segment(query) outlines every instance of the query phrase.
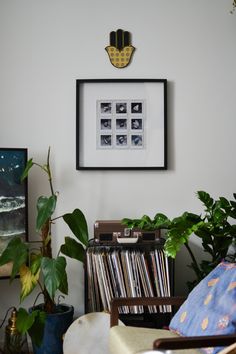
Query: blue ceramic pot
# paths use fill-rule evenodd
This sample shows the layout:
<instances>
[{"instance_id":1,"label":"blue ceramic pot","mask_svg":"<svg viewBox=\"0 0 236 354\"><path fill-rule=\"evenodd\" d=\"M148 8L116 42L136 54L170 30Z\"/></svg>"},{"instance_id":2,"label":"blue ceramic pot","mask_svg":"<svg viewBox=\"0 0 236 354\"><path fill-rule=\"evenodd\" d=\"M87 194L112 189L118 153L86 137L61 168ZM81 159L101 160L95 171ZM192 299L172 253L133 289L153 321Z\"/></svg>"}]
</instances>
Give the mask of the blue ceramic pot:
<instances>
[{"instance_id":1,"label":"blue ceramic pot","mask_svg":"<svg viewBox=\"0 0 236 354\"><path fill-rule=\"evenodd\" d=\"M68 328L71 324L73 322L73 318L74 310L73 306L63 304L59 304L57 307L57 312L52 314L47 314L46 319L44 330L44 334L43 341L40 347L36 347L33 343L33 348L34 354L63 354L63 336ZM33 309L42 308L42 304L34 307Z\"/></svg>"}]
</instances>

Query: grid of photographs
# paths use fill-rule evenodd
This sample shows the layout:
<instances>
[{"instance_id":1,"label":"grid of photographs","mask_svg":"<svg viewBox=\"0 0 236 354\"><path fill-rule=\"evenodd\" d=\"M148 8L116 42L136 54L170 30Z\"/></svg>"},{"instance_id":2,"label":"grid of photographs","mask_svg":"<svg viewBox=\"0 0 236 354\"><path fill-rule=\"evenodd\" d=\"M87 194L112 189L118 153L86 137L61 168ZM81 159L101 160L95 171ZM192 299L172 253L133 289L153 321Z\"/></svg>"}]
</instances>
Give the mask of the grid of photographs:
<instances>
[{"instance_id":1,"label":"grid of photographs","mask_svg":"<svg viewBox=\"0 0 236 354\"><path fill-rule=\"evenodd\" d=\"M97 148L101 149L144 149L144 141L145 109L145 100L97 100Z\"/></svg>"}]
</instances>

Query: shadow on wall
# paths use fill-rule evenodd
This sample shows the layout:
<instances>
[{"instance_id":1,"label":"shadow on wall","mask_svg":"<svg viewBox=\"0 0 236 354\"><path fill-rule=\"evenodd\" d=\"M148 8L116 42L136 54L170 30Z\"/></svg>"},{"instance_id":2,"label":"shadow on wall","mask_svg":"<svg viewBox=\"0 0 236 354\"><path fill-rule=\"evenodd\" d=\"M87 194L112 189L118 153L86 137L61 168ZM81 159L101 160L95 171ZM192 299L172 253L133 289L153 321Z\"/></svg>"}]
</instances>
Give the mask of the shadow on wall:
<instances>
[{"instance_id":1,"label":"shadow on wall","mask_svg":"<svg viewBox=\"0 0 236 354\"><path fill-rule=\"evenodd\" d=\"M179 252L177 254L175 261L175 295L187 295L189 291L188 289L187 282L196 279L196 276L194 272L188 265L190 265L191 261L191 259L187 250L184 245ZM189 239L189 244L198 262L198 263L203 259L210 259L207 253L203 251L202 246L201 244L197 244Z\"/></svg>"}]
</instances>

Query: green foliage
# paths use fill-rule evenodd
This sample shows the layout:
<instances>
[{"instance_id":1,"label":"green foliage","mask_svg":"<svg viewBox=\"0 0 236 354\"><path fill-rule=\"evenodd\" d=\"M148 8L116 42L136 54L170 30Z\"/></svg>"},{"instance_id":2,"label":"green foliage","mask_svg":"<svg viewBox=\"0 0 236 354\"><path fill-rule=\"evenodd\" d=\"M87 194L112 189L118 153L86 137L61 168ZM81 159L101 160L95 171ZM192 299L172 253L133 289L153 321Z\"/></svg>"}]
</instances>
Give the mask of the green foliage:
<instances>
[{"instance_id":1,"label":"green foliage","mask_svg":"<svg viewBox=\"0 0 236 354\"><path fill-rule=\"evenodd\" d=\"M86 220L84 215L81 210L77 209L75 209L72 213L68 213L64 215L63 216L64 221L65 221L73 233L80 242L86 247L88 244L88 229Z\"/></svg>"},{"instance_id":2,"label":"green foliage","mask_svg":"<svg viewBox=\"0 0 236 354\"><path fill-rule=\"evenodd\" d=\"M138 228L143 230L152 231L157 229L166 228L167 228L170 222L170 220L163 214L160 213L156 214L153 220L148 216L147 215L143 215L140 219L132 219L126 218L122 219L122 224L127 226L127 227L132 229L134 228Z\"/></svg>"},{"instance_id":3,"label":"green foliage","mask_svg":"<svg viewBox=\"0 0 236 354\"><path fill-rule=\"evenodd\" d=\"M36 230L40 237L41 244L39 249L34 248L30 249L29 244L23 241L18 237L12 239L0 257L0 266L13 261L13 267L11 277L11 281L18 275L20 276L21 286L21 291L20 298L22 302L31 292L38 285L44 296L44 306L43 311L33 311L30 315L23 309L19 309L17 325L20 332L28 331L36 345L40 343L43 333L45 312L52 313L55 308L55 296L58 290L64 294L68 294L68 286L66 268L66 257L59 255L61 253L84 263L85 257L85 248L88 244L88 229L86 219L81 210L76 209L72 212L53 219L53 215L55 211L57 203L57 193L54 192L49 157L50 159L50 147L49 149L46 163L42 165L38 164L31 159L27 162L25 169L21 177L21 182L28 176L29 172L33 166L37 166L47 177L49 182L50 192L50 196L40 196L37 201L36 205L37 209ZM59 254L54 259L52 253L51 240L54 236L51 229L52 225L58 219L64 220L72 232L76 239L69 237L65 237L64 244L60 246Z\"/></svg>"},{"instance_id":4,"label":"green foliage","mask_svg":"<svg viewBox=\"0 0 236 354\"><path fill-rule=\"evenodd\" d=\"M39 232L40 230L47 221L48 220L49 220L54 212L55 208L56 208L57 196L53 194L49 198L44 196L39 197L37 203L37 214L36 227L36 231Z\"/></svg>"},{"instance_id":5,"label":"green foliage","mask_svg":"<svg viewBox=\"0 0 236 354\"><path fill-rule=\"evenodd\" d=\"M27 262L28 256L28 246L24 243L23 243L19 237L15 237L17 238L14 238L9 242L7 247L3 252L0 257L0 266L1 266L9 262L13 262L13 266L11 276L12 281L19 272L21 266Z\"/></svg>"},{"instance_id":6,"label":"green foliage","mask_svg":"<svg viewBox=\"0 0 236 354\"><path fill-rule=\"evenodd\" d=\"M58 289L64 294L68 294L68 287L66 271L66 261L65 257L59 256L56 259L47 257L42 257L41 268L45 287L48 293L52 299L55 297L55 294Z\"/></svg>"},{"instance_id":7,"label":"green foliage","mask_svg":"<svg viewBox=\"0 0 236 354\"><path fill-rule=\"evenodd\" d=\"M20 333L24 334L28 332L36 346L40 346L41 343L43 338L46 315L45 311L37 310L33 310L31 313L27 312L24 308L20 308L18 311L16 324L17 328Z\"/></svg>"},{"instance_id":8,"label":"green foliage","mask_svg":"<svg viewBox=\"0 0 236 354\"><path fill-rule=\"evenodd\" d=\"M232 223L232 219L236 219L236 201L229 200L224 197L220 197L216 201L206 192L202 191L198 191L197 196L204 206L204 212L200 215L189 212L185 212L181 215L171 220L163 214L157 213L153 220L145 214L141 219L123 219L123 223L131 228L138 228L146 230L163 229L167 230L165 235L166 241L164 247L166 255L175 258L182 246L186 246L192 261L189 266L195 272L196 278L192 283L188 282L189 288L193 287L213 269L227 254L230 245L235 242L236 234L236 225ZM190 247L189 243L190 237L194 234L200 238L203 249L208 255L208 259L198 263ZM233 196L236 200L236 195ZM234 260L236 255L234 255Z\"/></svg>"}]
</instances>

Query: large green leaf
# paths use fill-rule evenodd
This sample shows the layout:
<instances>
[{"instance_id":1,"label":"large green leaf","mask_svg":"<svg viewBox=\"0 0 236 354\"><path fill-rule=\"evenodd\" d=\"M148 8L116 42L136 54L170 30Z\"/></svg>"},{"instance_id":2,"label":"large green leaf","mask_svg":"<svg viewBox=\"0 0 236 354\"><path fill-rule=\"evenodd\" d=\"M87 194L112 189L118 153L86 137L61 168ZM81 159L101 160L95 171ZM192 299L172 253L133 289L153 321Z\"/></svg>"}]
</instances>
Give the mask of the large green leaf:
<instances>
[{"instance_id":1,"label":"large green leaf","mask_svg":"<svg viewBox=\"0 0 236 354\"><path fill-rule=\"evenodd\" d=\"M80 261L83 262L84 262L85 258L85 251L83 246L75 240L70 237L65 237L65 244L61 246L61 252L65 255Z\"/></svg>"},{"instance_id":2,"label":"large green leaf","mask_svg":"<svg viewBox=\"0 0 236 354\"><path fill-rule=\"evenodd\" d=\"M180 235L179 230L177 229L172 229L168 231L167 236L166 243L165 241L164 248L165 254L170 257L175 258L177 253L181 247L186 241L186 238Z\"/></svg>"},{"instance_id":3,"label":"large green leaf","mask_svg":"<svg viewBox=\"0 0 236 354\"><path fill-rule=\"evenodd\" d=\"M23 334L27 333L28 332L31 337L31 338L35 345L39 347L41 345L44 333L44 328L46 317L46 313L43 311L38 310L34 310L30 313L25 310L24 308L20 308L17 314L16 326L18 331Z\"/></svg>"},{"instance_id":4,"label":"large green leaf","mask_svg":"<svg viewBox=\"0 0 236 354\"><path fill-rule=\"evenodd\" d=\"M77 238L80 242L86 246L88 245L88 229L86 219L84 215L81 210L77 209L75 209L72 213L68 213L63 215L63 218L73 233Z\"/></svg>"},{"instance_id":5,"label":"large green leaf","mask_svg":"<svg viewBox=\"0 0 236 354\"><path fill-rule=\"evenodd\" d=\"M28 248L26 244L19 237L15 237L10 241L0 257L0 266L1 266L9 262L13 262L13 266L11 276L11 281L18 274L21 266L27 262L28 254Z\"/></svg>"},{"instance_id":6,"label":"large green leaf","mask_svg":"<svg viewBox=\"0 0 236 354\"><path fill-rule=\"evenodd\" d=\"M44 329L46 318L46 313L43 311L35 310L38 311L36 317L35 315L35 320L32 326L28 331L29 334L33 343L38 347L40 347L41 344L43 339L44 333Z\"/></svg>"},{"instance_id":7,"label":"large green leaf","mask_svg":"<svg viewBox=\"0 0 236 354\"><path fill-rule=\"evenodd\" d=\"M140 220L142 219L136 219L124 218L121 220L121 224L124 225L125 225L129 228L132 229L138 227L140 227Z\"/></svg>"},{"instance_id":8,"label":"large green leaf","mask_svg":"<svg viewBox=\"0 0 236 354\"><path fill-rule=\"evenodd\" d=\"M39 197L37 203L37 210L38 212L36 224L36 228L37 232L39 231L46 222L52 215L55 209L57 200L57 196L54 194L49 197L50 198L43 196Z\"/></svg>"},{"instance_id":9,"label":"large green leaf","mask_svg":"<svg viewBox=\"0 0 236 354\"><path fill-rule=\"evenodd\" d=\"M47 257L43 257L41 263L41 269L43 274L45 286L52 300L54 298L56 290L60 289L64 294L68 294L68 288L66 270L65 271L66 265L66 261L65 257L60 256L55 259L52 259Z\"/></svg>"},{"instance_id":10,"label":"large green leaf","mask_svg":"<svg viewBox=\"0 0 236 354\"><path fill-rule=\"evenodd\" d=\"M198 191L197 194L199 199L207 208L207 209L211 208L214 203L214 201L209 194L209 193L202 191Z\"/></svg>"},{"instance_id":11,"label":"large green leaf","mask_svg":"<svg viewBox=\"0 0 236 354\"><path fill-rule=\"evenodd\" d=\"M33 164L33 159L31 158L32 159L28 160L25 168L21 176L21 183L28 175L29 170L30 170L34 163Z\"/></svg>"},{"instance_id":12,"label":"large green leaf","mask_svg":"<svg viewBox=\"0 0 236 354\"><path fill-rule=\"evenodd\" d=\"M40 270L40 268L36 274L33 274L30 269L30 268L25 265L22 265L20 269L20 273L21 289L21 293L20 297L21 303L24 299L24 298L28 296L33 290L37 284L38 280L39 280Z\"/></svg>"},{"instance_id":13,"label":"large green leaf","mask_svg":"<svg viewBox=\"0 0 236 354\"><path fill-rule=\"evenodd\" d=\"M167 216L161 213L157 213L154 218L154 227L157 229L161 228L164 229L169 227L170 223L170 221Z\"/></svg>"}]
</instances>

